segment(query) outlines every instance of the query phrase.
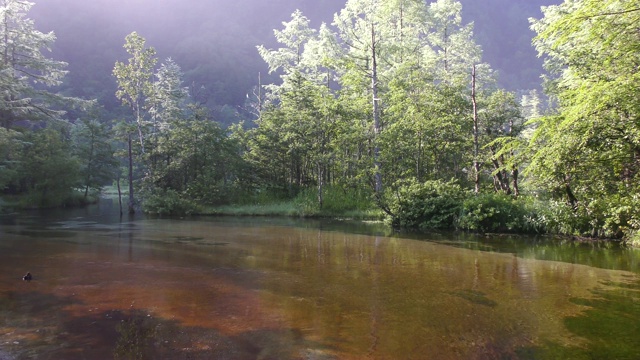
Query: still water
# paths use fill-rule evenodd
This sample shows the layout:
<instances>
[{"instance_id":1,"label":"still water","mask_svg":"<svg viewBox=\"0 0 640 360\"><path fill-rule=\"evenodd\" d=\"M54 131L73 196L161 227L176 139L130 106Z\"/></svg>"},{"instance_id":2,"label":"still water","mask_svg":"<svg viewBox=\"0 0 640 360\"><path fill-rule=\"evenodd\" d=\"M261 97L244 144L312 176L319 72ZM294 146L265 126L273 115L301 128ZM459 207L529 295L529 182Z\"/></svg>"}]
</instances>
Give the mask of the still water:
<instances>
[{"instance_id":1,"label":"still water","mask_svg":"<svg viewBox=\"0 0 640 360\"><path fill-rule=\"evenodd\" d=\"M640 254L635 250L595 244L577 244L549 239L499 237L487 238L456 234L411 235L393 233L379 225L281 219L193 218L177 219L119 218L108 201L98 207L23 215L0 215L0 358L23 359L515 359L640 359ZM31 282L21 280L26 271L34 274Z\"/></svg>"}]
</instances>

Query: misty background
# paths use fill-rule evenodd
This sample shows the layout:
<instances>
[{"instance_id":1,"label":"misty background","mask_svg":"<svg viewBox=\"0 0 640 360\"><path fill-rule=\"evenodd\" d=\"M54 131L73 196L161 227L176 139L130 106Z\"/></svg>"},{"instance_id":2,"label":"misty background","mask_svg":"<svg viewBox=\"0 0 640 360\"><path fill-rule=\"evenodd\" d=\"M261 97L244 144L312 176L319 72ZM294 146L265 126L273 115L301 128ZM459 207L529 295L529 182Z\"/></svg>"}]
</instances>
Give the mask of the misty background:
<instances>
[{"instance_id":1,"label":"misty background","mask_svg":"<svg viewBox=\"0 0 640 360\"><path fill-rule=\"evenodd\" d=\"M39 30L45 32L54 31L57 37L51 57L69 63L69 73L61 90L68 95L90 99L96 97L108 112L116 113L121 103L115 98L116 84L111 72L116 61L125 61L128 57L123 48L126 34L136 31L147 40L147 46L156 48L160 61L170 57L182 68L186 85L192 88L194 99L212 109L215 119L224 124L235 122L242 116L247 96L258 84L261 73L263 84L275 81L275 76L267 74L267 66L259 55L256 46L277 47L272 30L282 28L282 21L289 21L293 12L299 8L311 21L311 27L318 28L322 22L332 23L334 14L344 7L346 0L91 0L36 0L30 15ZM561 0L461 0L463 7L463 23L473 22L476 41L482 46L484 58L499 74L499 84L508 90L514 91L540 88L542 64L531 44L534 33L530 31L528 18L541 18L540 6L560 4Z\"/></svg>"}]
</instances>

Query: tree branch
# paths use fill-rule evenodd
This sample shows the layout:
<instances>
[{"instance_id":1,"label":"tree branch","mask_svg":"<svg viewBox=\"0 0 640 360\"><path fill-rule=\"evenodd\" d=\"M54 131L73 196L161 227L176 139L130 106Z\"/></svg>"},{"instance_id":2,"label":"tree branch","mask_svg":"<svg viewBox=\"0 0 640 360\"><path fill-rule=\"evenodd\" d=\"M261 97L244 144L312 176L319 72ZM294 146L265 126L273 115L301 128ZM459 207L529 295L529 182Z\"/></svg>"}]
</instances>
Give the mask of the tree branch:
<instances>
[{"instance_id":1,"label":"tree branch","mask_svg":"<svg viewBox=\"0 0 640 360\"><path fill-rule=\"evenodd\" d=\"M610 12L602 13L591 15L578 17L578 19L589 19L597 17L608 16L620 15L634 12L639 11L640 11L640 8L635 8L631 9L627 9L629 10Z\"/></svg>"}]
</instances>

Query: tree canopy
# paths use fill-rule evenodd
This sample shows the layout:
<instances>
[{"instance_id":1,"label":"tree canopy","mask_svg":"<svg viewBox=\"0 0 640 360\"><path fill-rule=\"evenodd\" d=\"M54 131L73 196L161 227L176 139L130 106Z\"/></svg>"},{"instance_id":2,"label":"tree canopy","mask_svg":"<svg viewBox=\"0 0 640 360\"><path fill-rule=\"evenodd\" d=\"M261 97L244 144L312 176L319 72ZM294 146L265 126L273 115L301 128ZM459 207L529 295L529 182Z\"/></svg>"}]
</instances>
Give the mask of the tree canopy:
<instances>
[{"instance_id":1,"label":"tree canopy","mask_svg":"<svg viewBox=\"0 0 640 360\"><path fill-rule=\"evenodd\" d=\"M574 207L599 215L598 225L609 224L611 229L622 229L639 220L634 208L638 201L640 161L640 108L636 95L640 90L640 35L640 5L637 1L603 0L567 0L563 4L544 8L544 18L532 22L532 27L538 34L534 41L535 48L545 57L545 65L550 73L545 82L546 92L557 99L558 111L535 121L536 129L532 141L534 152L529 170L541 186L564 194Z\"/></svg>"}]
</instances>

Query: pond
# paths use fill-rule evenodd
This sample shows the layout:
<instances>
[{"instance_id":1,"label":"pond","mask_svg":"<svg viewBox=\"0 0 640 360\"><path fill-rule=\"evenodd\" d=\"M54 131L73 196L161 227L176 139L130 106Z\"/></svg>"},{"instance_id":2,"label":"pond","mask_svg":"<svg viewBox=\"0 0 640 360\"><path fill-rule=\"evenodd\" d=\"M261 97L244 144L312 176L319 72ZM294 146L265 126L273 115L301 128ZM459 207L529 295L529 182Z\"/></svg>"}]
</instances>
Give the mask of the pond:
<instances>
[{"instance_id":1,"label":"pond","mask_svg":"<svg viewBox=\"0 0 640 360\"><path fill-rule=\"evenodd\" d=\"M460 234L396 234L378 224L263 218L204 218L160 219L141 216L120 219L109 200L97 207L0 216L0 359L483 359L640 359L640 255L637 250L598 244L578 244L560 240L502 236L482 237ZM34 276L30 282L21 279L27 271Z\"/></svg>"}]
</instances>

